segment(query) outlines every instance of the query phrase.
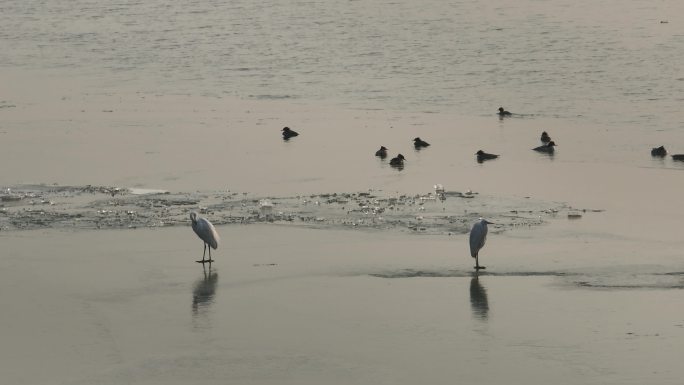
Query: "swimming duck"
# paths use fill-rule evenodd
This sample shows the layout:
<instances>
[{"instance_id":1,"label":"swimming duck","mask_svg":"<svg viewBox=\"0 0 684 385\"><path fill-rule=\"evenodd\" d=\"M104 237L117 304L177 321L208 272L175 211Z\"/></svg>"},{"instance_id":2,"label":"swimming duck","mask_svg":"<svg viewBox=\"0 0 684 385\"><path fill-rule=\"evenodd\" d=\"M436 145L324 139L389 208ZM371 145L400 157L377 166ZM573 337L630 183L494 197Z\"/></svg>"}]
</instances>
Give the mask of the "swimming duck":
<instances>
[{"instance_id":1,"label":"swimming duck","mask_svg":"<svg viewBox=\"0 0 684 385\"><path fill-rule=\"evenodd\" d=\"M477 158L477 163L481 163L487 160L495 159L499 157L499 155L487 153L481 150L480 150L476 152Z\"/></svg>"},{"instance_id":2,"label":"swimming duck","mask_svg":"<svg viewBox=\"0 0 684 385\"><path fill-rule=\"evenodd\" d=\"M663 145L659 147L653 148L651 151L651 155L653 156L662 157L666 156L667 152Z\"/></svg>"},{"instance_id":3,"label":"swimming duck","mask_svg":"<svg viewBox=\"0 0 684 385\"><path fill-rule=\"evenodd\" d=\"M533 148L533 150L540 152L548 153L552 153L554 152L554 148L556 145L554 141L550 141L550 142L544 145Z\"/></svg>"},{"instance_id":4,"label":"swimming duck","mask_svg":"<svg viewBox=\"0 0 684 385\"><path fill-rule=\"evenodd\" d=\"M381 146L379 150L376 151L375 156L377 156L381 158L381 159L385 159L387 156L387 148L383 146Z\"/></svg>"},{"instance_id":5,"label":"swimming duck","mask_svg":"<svg viewBox=\"0 0 684 385\"><path fill-rule=\"evenodd\" d=\"M414 138L414 146L417 150L418 149L425 147L430 146L430 144L422 140L418 137Z\"/></svg>"},{"instance_id":6,"label":"swimming duck","mask_svg":"<svg viewBox=\"0 0 684 385\"><path fill-rule=\"evenodd\" d=\"M674 154L676 155L672 155L673 160L680 161L684 161L684 154Z\"/></svg>"},{"instance_id":7,"label":"swimming duck","mask_svg":"<svg viewBox=\"0 0 684 385\"><path fill-rule=\"evenodd\" d=\"M499 110L498 115L502 117L507 116L511 116L512 114L511 112L504 110L504 108L503 107L499 107L498 112Z\"/></svg>"},{"instance_id":8,"label":"swimming duck","mask_svg":"<svg viewBox=\"0 0 684 385\"><path fill-rule=\"evenodd\" d=\"M390 163L391 166L399 167L403 167L405 158L402 154L398 154L397 156L391 159L389 163Z\"/></svg>"},{"instance_id":9,"label":"swimming duck","mask_svg":"<svg viewBox=\"0 0 684 385\"><path fill-rule=\"evenodd\" d=\"M545 131L543 132L542 133L540 139L542 143L548 143L552 140L551 139L547 132Z\"/></svg>"},{"instance_id":10,"label":"swimming duck","mask_svg":"<svg viewBox=\"0 0 684 385\"><path fill-rule=\"evenodd\" d=\"M296 131L292 130L288 127L284 127L282 130L283 139L286 140L291 139L289 138L297 136L299 135Z\"/></svg>"}]
</instances>

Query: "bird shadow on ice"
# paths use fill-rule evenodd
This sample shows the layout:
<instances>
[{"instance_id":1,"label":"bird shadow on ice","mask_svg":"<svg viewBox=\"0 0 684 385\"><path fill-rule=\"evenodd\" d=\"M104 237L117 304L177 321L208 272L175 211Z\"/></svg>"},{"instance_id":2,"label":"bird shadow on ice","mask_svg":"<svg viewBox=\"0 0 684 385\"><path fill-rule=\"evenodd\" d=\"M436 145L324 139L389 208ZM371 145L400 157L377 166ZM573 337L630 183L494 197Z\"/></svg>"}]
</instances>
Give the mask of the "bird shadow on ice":
<instances>
[{"instance_id":1,"label":"bird shadow on ice","mask_svg":"<svg viewBox=\"0 0 684 385\"><path fill-rule=\"evenodd\" d=\"M479 279L479 275L477 273L473 273L470 283L470 297L471 309L474 317L482 321L487 321L489 314L489 306L486 288L480 283Z\"/></svg>"},{"instance_id":2,"label":"bird shadow on ice","mask_svg":"<svg viewBox=\"0 0 684 385\"><path fill-rule=\"evenodd\" d=\"M218 281L218 273L211 266L207 267L203 265L203 273L201 277L194 282L193 289L192 311L194 316L198 316L207 311L214 302L215 294Z\"/></svg>"},{"instance_id":3,"label":"bird shadow on ice","mask_svg":"<svg viewBox=\"0 0 684 385\"><path fill-rule=\"evenodd\" d=\"M470 269L462 270L440 270L418 269L399 269L394 271L389 271L374 273L369 273L370 276L389 279L400 278L416 278L421 277L444 278L465 278L473 276L474 272ZM566 276L568 273L557 271L543 271L539 272L527 271L504 271L500 272L490 271L481 271L476 275L483 276L496 276L519 277L550 276Z\"/></svg>"},{"instance_id":4,"label":"bird shadow on ice","mask_svg":"<svg viewBox=\"0 0 684 385\"><path fill-rule=\"evenodd\" d=\"M613 270L602 268L590 273L584 272L578 273L571 282L565 283L579 288L617 290L652 289L684 289L684 272L678 271L668 271L660 266L649 266L642 265L638 266L620 266Z\"/></svg>"},{"instance_id":5,"label":"bird shadow on ice","mask_svg":"<svg viewBox=\"0 0 684 385\"><path fill-rule=\"evenodd\" d=\"M490 270L477 273L467 269L459 270L402 269L367 273L373 277L388 279L415 278L465 278L472 277L471 286L471 300L474 288L480 285L476 277L488 276L493 278L500 277L516 277L520 278L535 277L545 277L554 278L553 284L561 287L591 289L684 289L684 271L672 271L666 266L625 265L599 268L588 267L563 270L535 271L498 271Z\"/></svg>"}]
</instances>

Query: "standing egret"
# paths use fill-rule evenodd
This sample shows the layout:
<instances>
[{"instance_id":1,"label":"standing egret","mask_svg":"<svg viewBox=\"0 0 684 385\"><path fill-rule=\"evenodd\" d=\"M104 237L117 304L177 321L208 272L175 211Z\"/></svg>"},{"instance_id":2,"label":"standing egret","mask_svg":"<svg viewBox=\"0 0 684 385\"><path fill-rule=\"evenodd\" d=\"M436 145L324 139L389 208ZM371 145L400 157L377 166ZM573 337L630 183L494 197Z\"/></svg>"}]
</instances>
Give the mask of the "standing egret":
<instances>
[{"instance_id":1,"label":"standing egret","mask_svg":"<svg viewBox=\"0 0 684 385\"><path fill-rule=\"evenodd\" d=\"M469 238L471 256L476 259L476 263L475 270L485 269L485 267L479 265L478 254L481 248L485 245L487 233L488 231L487 224L494 224L491 222L489 222L482 218L480 218L473 226L470 233L470 240Z\"/></svg>"},{"instance_id":2,"label":"standing egret","mask_svg":"<svg viewBox=\"0 0 684 385\"><path fill-rule=\"evenodd\" d=\"M195 261L199 263L214 262L211 258L211 248L217 249L220 239L220 238L215 228L211 222L205 218L201 217L197 218L197 213L193 211L190 214L190 218L192 222L192 228L199 238L203 240L204 244L204 248L203 259L200 261ZM209 260L205 260L207 245L209 245Z\"/></svg>"}]
</instances>

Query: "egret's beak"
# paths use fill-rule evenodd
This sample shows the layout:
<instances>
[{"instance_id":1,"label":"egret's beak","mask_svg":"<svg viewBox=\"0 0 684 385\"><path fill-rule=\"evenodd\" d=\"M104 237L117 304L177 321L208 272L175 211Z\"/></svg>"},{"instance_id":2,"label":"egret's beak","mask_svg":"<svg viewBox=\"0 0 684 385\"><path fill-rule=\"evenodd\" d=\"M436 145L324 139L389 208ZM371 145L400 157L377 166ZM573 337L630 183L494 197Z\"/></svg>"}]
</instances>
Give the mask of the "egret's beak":
<instances>
[{"instance_id":1,"label":"egret's beak","mask_svg":"<svg viewBox=\"0 0 684 385\"><path fill-rule=\"evenodd\" d=\"M485 222L485 223L490 224L495 224L495 223L487 221L486 219Z\"/></svg>"}]
</instances>

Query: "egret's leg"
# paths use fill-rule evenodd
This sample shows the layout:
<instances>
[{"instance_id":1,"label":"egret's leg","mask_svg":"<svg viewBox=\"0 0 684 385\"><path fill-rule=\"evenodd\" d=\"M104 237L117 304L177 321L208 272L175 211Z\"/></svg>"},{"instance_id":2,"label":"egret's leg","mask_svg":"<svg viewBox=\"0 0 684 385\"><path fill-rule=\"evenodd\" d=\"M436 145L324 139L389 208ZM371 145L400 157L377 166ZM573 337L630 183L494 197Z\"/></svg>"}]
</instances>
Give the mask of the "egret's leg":
<instances>
[{"instance_id":1,"label":"egret's leg","mask_svg":"<svg viewBox=\"0 0 684 385\"><path fill-rule=\"evenodd\" d=\"M203 263L204 265L205 261L206 263L205 258L207 246L206 241L204 244L203 258L200 262L200 260L195 261L198 263Z\"/></svg>"},{"instance_id":2,"label":"egret's leg","mask_svg":"<svg viewBox=\"0 0 684 385\"><path fill-rule=\"evenodd\" d=\"M211 245L209 248L209 259L208 261L211 265L212 260L211 253Z\"/></svg>"},{"instance_id":3,"label":"egret's leg","mask_svg":"<svg viewBox=\"0 0 684 385\"><path fill-rule=\"evenodd\" d=\"M479 259L477 255L476 256L476 264L475 269L477 270L481 269L485 269L485 267L484 266L480 266L479 263Z\"/></svg>"}]
</instances>

